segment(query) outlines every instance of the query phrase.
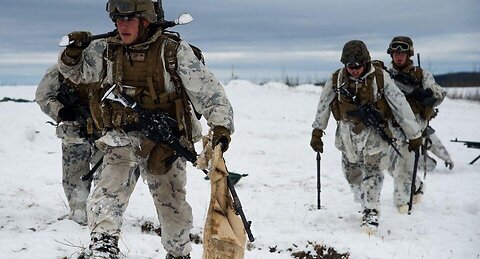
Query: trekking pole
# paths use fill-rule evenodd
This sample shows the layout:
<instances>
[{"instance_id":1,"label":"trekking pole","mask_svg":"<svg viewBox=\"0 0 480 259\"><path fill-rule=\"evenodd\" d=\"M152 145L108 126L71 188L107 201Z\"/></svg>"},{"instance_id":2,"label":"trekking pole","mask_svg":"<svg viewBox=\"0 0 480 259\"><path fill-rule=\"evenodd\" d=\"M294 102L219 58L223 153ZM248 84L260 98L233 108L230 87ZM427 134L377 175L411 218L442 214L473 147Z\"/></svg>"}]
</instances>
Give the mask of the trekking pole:
<instances>
[{"instance_id":1,"label":"trekking pole","mask_svg":"<svg viewBox=\"0 0 480 259\"><path fill-rule=\"evenodd\" d=\"M321 209L321 200L320 198L321 188L320 169L320 163L321 159L320 152L317 152L316 160L317 166L317 209Z\"/></svg>"},{"instance_id":2,"label":"trekking pole","mask_svg":"<svg viewBox=\"0 0 480 259\"><path fill-rule=\"evenodd\" d=\"M413 171L410 196L408 207L408 216L409 214L410 216L413 205L413 198L415 191L415 183L417 174L417 170L419 157L419 152L418 150L414 151L415 155L414 163L414 167Z\"/></svg>"}]
</instances>

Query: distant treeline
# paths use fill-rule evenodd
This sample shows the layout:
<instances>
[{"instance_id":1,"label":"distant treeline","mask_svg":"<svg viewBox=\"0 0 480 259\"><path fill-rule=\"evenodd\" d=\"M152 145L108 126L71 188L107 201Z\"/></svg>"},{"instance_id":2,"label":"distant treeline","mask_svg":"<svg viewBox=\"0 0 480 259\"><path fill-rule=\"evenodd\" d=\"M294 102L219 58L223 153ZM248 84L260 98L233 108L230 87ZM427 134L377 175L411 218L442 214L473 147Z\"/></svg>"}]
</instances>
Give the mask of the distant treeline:
<instances>
[{"instance_id":1,"label":"distant treeline","mask_svg":"<svg viewBox=\"0 0 480 259\"><path fill-rule=\"evenodd\" d=\"M465 87L480 86L480 72L458 72L456 73L452 73L436 75L434 77L437 83L443 87Z\"/></svg>"}]
</instances>

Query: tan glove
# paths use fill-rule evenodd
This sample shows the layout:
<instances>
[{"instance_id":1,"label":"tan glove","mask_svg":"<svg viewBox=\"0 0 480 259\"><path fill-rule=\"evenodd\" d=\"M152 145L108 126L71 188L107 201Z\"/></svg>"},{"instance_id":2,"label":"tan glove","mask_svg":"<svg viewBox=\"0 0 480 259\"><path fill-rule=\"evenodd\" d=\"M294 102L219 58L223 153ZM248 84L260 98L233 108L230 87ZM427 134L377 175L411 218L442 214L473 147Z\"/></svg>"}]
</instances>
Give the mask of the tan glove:
<instances>
[{"instance_id":1,"label":"tan glove","mask_svg":"<svg viewBox=\"0 0 480 259\"><path fill-rule=\"evenodd\" d=\"M315 152L318 152L323 153L323 143L321 138L323 135L323 130L319 129L313 129L311 138L310 145Z\"/></svg>"},{"instance_id":2,"label":"tan glove","mask_svg":"<svg viewBox=\"0 0 480 259\"><path fill-rule=\"evenodd\" d=\"M215 126L213 130L212 145L214 149L216 145L221 144L222 152L224 152L228 149L230 141L231 141L230 132L228 129L222 126Z\"/></svg>"},{"instance_id":3,"label":"tan glove","mask_svg":"<svg viewBox=\"0 0 480 259\"><path fill-rule=\"evenodd\" d=\"M65 54L72 59L77 59L81 54L85 48L87 48L91 41L92 34L90 32L82 31L75 31L68 34L69 40L73 42L66 47Z\"/></svg>"},{"instance_id":4,"label":"tan glove","mask_svg":"<svg viewBox=\"0 0 480 259\"><path fill-rule=\"evenodd\" d=\"M421 146L423 141L422 142L422 137L417 137L419 138L411 139L409 140L408 149L411 153L413 151L418 152L420 147Z\"/></svg>"}]
</instances>

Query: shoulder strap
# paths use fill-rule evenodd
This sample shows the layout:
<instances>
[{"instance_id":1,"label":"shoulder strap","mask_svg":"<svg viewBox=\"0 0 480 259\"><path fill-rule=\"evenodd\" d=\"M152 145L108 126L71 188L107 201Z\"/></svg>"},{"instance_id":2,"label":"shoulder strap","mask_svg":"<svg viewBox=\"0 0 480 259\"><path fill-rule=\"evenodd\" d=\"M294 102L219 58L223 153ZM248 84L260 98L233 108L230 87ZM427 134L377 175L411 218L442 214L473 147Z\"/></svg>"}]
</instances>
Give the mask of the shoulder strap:
<instances>
[{"instance_id":1,"label":"shoulder strap","mask_svg":"<svg viewBox=\"0 0 480 259\"><path fill-rule=\"evenodd\" d=\"M339 73L341 69L336 70L333 74L332 79L332 84L333 82L332 87L334 89L336 89L338 84L338 79Z\"/></svg>"}]
</instances>

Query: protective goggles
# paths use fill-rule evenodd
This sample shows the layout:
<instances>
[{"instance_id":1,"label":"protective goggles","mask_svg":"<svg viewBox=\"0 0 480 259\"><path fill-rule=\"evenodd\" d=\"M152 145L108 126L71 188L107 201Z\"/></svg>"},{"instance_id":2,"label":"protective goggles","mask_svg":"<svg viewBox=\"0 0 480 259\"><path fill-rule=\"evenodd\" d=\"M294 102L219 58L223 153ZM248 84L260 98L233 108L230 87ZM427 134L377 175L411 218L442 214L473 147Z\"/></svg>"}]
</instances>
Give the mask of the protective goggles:
<instances>
[{"instance_id":1,"label":"protective goggles","mask_svg":"<svg viewBox=\"0 0 480 259\"><path fill-rule=\"evenodd\" d=\"M110 13L115 12L115 11L121 13L132 13L147 10L149 6L150 5L146 3L144 4L136 4L129 1L121 0L111 0L107 2L106 7L106 11Z\"/></svg>"},{"instance_id":2,"label":"protective goggles","mask_svg":"<svg viewBox=\"0 0 480 259\"><path fill-rule=\"evenodd\" d=\"M408 43L397 41L391 42L389 48L394 51L401 51L405 52L410 50L410 45Z\"/></svg>"},{"instance_id":3,"label":"protective goggles","mask_svg":"<svg viewBox=\"0 0 480 259\"><path fill-rule=\"evenodd\" d=\"M363 64L361 64L357 62L350 62L352 63L348 63L346 64L347 68L352 69L358 70L359 69L363 67Z\"/></svg>"}]
</instances>

